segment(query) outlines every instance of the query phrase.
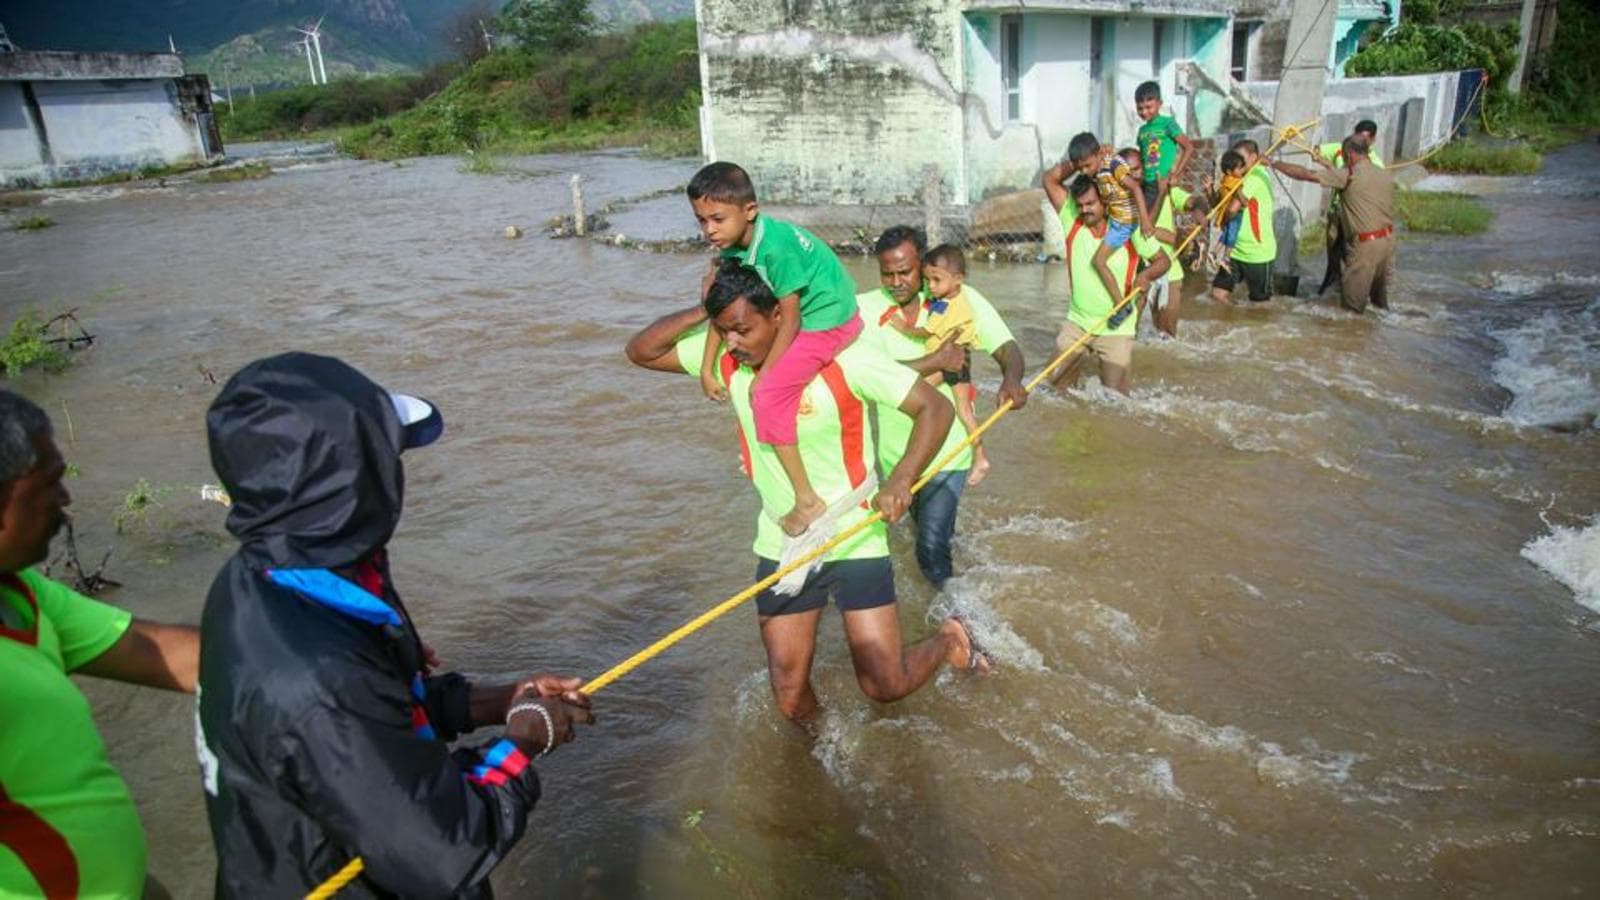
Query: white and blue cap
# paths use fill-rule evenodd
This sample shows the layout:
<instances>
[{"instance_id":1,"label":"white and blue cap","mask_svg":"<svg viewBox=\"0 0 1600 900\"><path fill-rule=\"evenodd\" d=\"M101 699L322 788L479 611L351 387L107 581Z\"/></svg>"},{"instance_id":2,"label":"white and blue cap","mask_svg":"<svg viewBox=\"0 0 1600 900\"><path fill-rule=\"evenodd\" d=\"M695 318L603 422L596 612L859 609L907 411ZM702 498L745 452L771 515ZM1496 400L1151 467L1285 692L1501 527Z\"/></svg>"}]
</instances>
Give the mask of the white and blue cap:
<instances>
[{"instance_id":1,"label":"white and blue cap","mask_svg":"<svg viewBox=\"0 0 1600 900\"><path fill-rule=\"evenodd\" d=\"M390 393L389 397L402 427L402 450L418 448L432 443L442 435L444 425L441 413L435 405L420 397L398 393Z\"/></svg>"}]
</instances>

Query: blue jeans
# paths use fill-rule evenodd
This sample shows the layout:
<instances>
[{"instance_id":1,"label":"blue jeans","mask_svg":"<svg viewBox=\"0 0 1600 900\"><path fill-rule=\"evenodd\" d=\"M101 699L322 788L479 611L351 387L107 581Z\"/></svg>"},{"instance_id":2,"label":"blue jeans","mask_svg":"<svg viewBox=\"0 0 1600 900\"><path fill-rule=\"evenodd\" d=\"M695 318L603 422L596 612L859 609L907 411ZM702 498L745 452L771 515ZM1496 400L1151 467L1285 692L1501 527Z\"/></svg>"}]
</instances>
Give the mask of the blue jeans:
<instances>
[{"instance_id":1,"label":"blue jeans","mask_svg":"<svg viewBox=\"0 0 1600 900\"><path fill-rule=\"evenodd\" d=\"M925 577L938 589L953 575L951 544L954 534L959 501L970 470L964 469L943 472L931 479L927 486L914 496L910 511L916 525L916 559Z\"/></svg>"}]
</instances>

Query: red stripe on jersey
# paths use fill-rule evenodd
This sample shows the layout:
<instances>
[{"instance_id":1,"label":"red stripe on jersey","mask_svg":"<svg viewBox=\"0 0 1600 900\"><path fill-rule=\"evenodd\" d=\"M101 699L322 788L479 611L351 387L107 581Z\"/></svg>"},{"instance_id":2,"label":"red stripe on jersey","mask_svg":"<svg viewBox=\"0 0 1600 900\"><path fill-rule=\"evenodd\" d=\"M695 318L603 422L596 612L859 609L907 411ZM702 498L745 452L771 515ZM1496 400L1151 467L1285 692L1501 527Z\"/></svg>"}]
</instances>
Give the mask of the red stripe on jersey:
<instances>
[{"instance_id":1,"label":"red stripe on jersey","mask_svg":"<svg viewBox=\"0 0 1600 900\"><path fill-rule=\"evenodd\" d=\"M841 428L841 449L845 465L852 487L859 487L867 477L864 448L865 418L863 405L851 390L839 365L835 361L823 368L820 374L833 396L838 412Z\"/></svg>"},{"instance_id":2,"label":"red stripe on jersey","mask_svg":"<svg viewBox=\"0 0 1600 900\"><path fill-rule=\"evenodd\" d=\"M0 845L9 849L18 857L37 883L44 898L48 900L75 900L78 894L80 878L75 856L65 837L30 808L12 801L0 785Z\"/></svg>"},{"instance_id":3,"label":"red stripe on jersey","mask_svg":"<svg viewBox=\"0 0 1600 900\"><path fill-rule=\"evenodd\" d=\"M741 469L746 476L753 479L753 472L751 454L747 437L742 426L735 418L735 428L739 443ZM732 390L732 378L739 366L739 362L729 353L725 353L720 359L720 368L725 386Z\"/></svg>"}]
</instances>

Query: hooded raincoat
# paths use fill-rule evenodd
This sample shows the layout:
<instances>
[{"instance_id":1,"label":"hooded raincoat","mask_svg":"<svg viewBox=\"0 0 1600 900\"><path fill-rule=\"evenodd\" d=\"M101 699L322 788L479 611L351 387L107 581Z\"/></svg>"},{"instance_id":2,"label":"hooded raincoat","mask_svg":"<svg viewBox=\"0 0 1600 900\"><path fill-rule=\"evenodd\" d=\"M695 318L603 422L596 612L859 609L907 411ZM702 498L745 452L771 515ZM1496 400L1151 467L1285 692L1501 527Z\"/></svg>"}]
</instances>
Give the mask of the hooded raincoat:
<instances>
[{"instance_id":1,"label":"hooded raincoat","mask_svg":"<svg viewBox=\"0 0 1600 900\"><path fill-rule=\"evenodd\" d=\"M520 836L540 789L528 757L505 739L452 752L448 743L471 728L467 681L458 675L425 676L419 635L390 583L384 549L400 518L403 497L402 428L387 393L356 370L335 359L296 353L249 364L227 383L207 414L211 461L233 501L226 525L241 545L212 582L203 616L197 743L218 864L216 892L219 897L301 897L360 855L365 870L339 897L481 897L489 895L488 874Z\"/></svg>"}]
</instances>

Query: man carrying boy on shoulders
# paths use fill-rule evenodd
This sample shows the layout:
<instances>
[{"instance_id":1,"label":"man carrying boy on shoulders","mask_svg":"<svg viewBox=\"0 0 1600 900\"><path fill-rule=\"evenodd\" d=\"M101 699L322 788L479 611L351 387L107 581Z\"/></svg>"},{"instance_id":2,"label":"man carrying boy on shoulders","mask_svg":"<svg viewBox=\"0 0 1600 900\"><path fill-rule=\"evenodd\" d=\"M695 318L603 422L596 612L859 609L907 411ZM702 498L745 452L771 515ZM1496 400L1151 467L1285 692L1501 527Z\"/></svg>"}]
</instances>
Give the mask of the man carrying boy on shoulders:
<instances>
[{"instance_id":1,"label":"man carrying boy on shoulders","mask_svg":"<svg viewBox=\"0 0 1600 900\"><path fill-rule=\"evenodd\" d=\"M818 623L830 596L841 610L859 687L868 698L885 703L903 698L928 683L942 665L985 672L991 664L959 619L947 618L934 635L903 647L885 523L879 520L829 552L793 596L767 589L756 597L760 633L767 653L770 683L780 714L799 724L811 723L821 708L810 681ZM898 520L911 504L910 485L933 458L955 415L951 405L910 369L887 358L874 341L856 341L841 351L803 390L796 443L813 485L831 507L853 492L869 490L874 451L867 406L895 405L914 421L904 458L888 475L870 502L890 523ZM728 349L716 358L716 376L727 391L738 422L742 455L762 503L754 546L758 581L777 571L785 542L778 518L794 499L781 463L769 445L752 442L751 386L767 361L784 314L774 293L755 270L734 260L722 264L700 304L659 319L632 337L625 352L632 363L656 371L699 376L706 341L721 339ZM834 535L857 524L870 513L859 504L838 512Z\"/></svg>"}]
</instances>

